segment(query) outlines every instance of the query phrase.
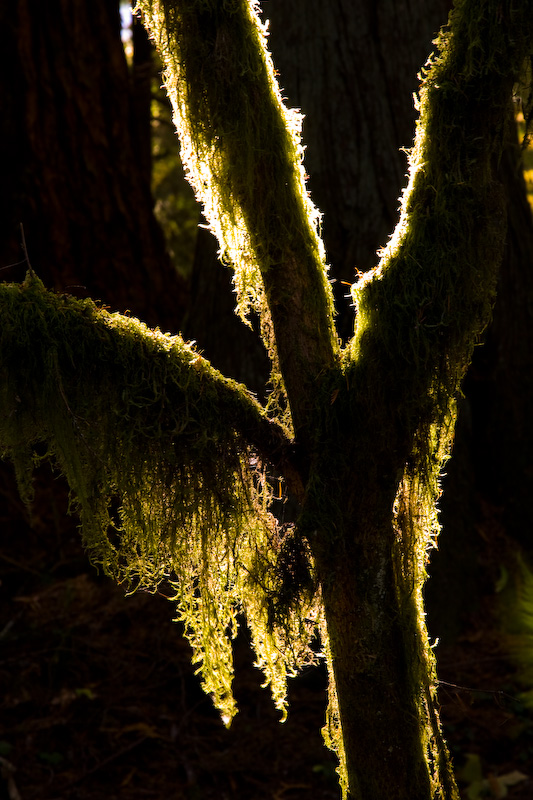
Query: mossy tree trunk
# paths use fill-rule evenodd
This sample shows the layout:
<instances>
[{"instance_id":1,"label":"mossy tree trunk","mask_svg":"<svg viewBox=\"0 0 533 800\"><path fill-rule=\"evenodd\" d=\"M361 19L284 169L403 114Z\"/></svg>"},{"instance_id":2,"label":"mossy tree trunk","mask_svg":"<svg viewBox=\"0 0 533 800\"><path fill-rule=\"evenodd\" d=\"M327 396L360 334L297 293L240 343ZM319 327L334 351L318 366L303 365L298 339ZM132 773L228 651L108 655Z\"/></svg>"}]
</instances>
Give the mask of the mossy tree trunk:
<instances>
[{"instance_id":1,"label":"mossy tree trunk","mask_svg":"<svg viewBox=\"0 0 533 800\"><path fill-rule=\"evenodd\" d=\"M329 736L339 755L345 796L353 800L381 800L389 795L402 800L455 800L458 796L438 721L434 663L426 632L421 595L428 548L436 534L435 509L440 469L452 442L456 396L477 339L489 319L505 237L504 196L493 165L500 159L512 87L533 47L533 2L460 0L421 87L420 115L400 221L377 267L351 287L356 313L354 334L344 349L336 335L331 289L317 227L318 218L306 191L296 116L284 107L253 2L216 0L140 1L167 65L166 81L191 179L227 258L234 264L240 312L258 311L280 403L264 410L247 392L215 371L182 340L148 332L142 325L67 299L50 297L31 273L24 286L3 289L3 344L1 432L27 492L32 443L44 438L64 468L80 505L88 545L113 575L139 578L145 584L174 568L180 617L185 620L206 687L229 720L233 712L229 632L234 631L236 610L246 610L257 655L280 709L287 672L309 657L309 621L320 625L330 672ZM268 511L269 485L260 469L263 460L281 471L302 509L294 525L280 527ZM116 536L109 540L109 502L118 495L123 499Z\"/></svg>"},{"instance_id":2,"label":"mossy tree trunk","mask_svg":"<svg viewBox=\"0 0 533 800\"><path fill-rule=\"evenodd\" d=\"M346 284L353 282L356 270L365 271L375 266L377 249L385 243L398 218L398 197L406 181L407 157L402 149L412 144L416 116L412 96L418 87L417 74L432 48L432 39L447 17L450 0L419 1L399 10L397 3L337 2L266 0L261 5L263 19L269 20L269 48L289 105L301 109L304 115L305 166L313 199L324 216L322 232L335 295L337 332L346 340L352 335L353 315ZM194 261L191 302L183 331L198 344L215 366L262 394L268 371L261 342L234 317L229 271L221 269L215 244L210 245L208 232L200 229ZM223 335L209 323L214 319L226 329Z\"/></svg>"},{"instance_id":3,"label":"mossy tree trunk","mask_svg":"<svg viewBox=\"0 0 533 800\"><path fill-rule=\"evenodd\" d=\"M420 611L415 604L415 599L407 596L392 567L394 532L389 519L376 520L374 531L367 517L365 533L373 534L374 543L371 548L358 546L359 531L352 520L345 520L345 535L356 541L351 547L341 546L334 549L320 566L327 571L322 586L335 691L337 699L348 785L345 796L354 800L388 798L399 800L428 800L435 797L451 800L457 796L451 765L438 722L433 666L425 651L425 631L420 629ZM383 506L383 497L374 500Z\"/></svg>"},{"instance_id":4,"label":"mossy tree trunk","mask_svg":"<svg viewBox=\"0 0 533 800\"><path fill-rule=\"evenodd\" d=\"M423 570L420 563L428 521L418 519L434 490L435 466L440 463L439 436L446 444L455 393L472 351L474 339L487 321L502 249L505 228L501 193L494 184L491 159L498 157L510 94L526 50L515 52L515 9L492 6L483 10L473 1L458 4L454 30L429 83L400 228L384 256L379 270L356 289L358 315L345 374L339 368L321 298L326 299L313 261L297 242L286 245L276 213L282 218L286 210L280 197L278 209L269 203L269 191L263 186L265 204L255 208L262 178L277 175L288 186L282 167L266 153L260 134L254 145L255 170L246 185L238 167L228 169L230 186L248 229L252 249L271 256L260 269L273 325L280 368L284 379L307 492L299 530L310 543L322 592L328 635L332 681L342 733L339 748L350 795L355 798L380 798L389 790L399 797L456 797L448 756L438 728L433 663L419 603ZM166 25L161 40L170 70L169 89L177 92L176 113L199 158L210 158L205 131L214 123L219 140L213 157L234 164L237 156L234 121L226 123L228 87L232 85L228 39L231 15L215 5L195 17L191 6L175 17L164 3ZM177 36L191 36L200 19L213 38L204 42L204 63L187 62L190 43L181 44ZM402 480L408 482L407 519L395 523L394 506ZM245 96L255 120L261 118L257 85ZM220 56L220 77L204 64L211 45L215 64ZM245 74L259 70L247 53ZM350 411L343 414L344 395L353 399ZM244 51L245 41L236 39L232 46ZM361 735L361 728L369 725L374 734ZM502 75L500 58L510 59ZM471 53L473 37L480 52Z\"/></svg>"},{"instance_id":5,"label":"mossy tree trunk","mask_svg":"<svg viewBox=\"0 0 533 800\"><path fill-rule=\"evenodd\" d=\"M425 625L421 593L423 575L413 568L417 547L406 557L410 544L400 533L393 512L399 475L405 465L407 446L401 437L388 437L389 446L371 458L363 458L361 453L370 453L382 436L378 419L364 413L366 431L356 431L347 420L348 413L339 410L334 422L331 413L327 429L338 432L328 440L338 458L318 468L324 485L334 469L337 473L328 482L329 497L322 508L315 508L311 500L306 522L318 526L309 534L321 587L326 622L330 679L330 704L325 738L337 751L347 781L342 796L348 800L362 800L392 797L397 800L458 800L453 768L439 722L436 668ZM342 404L342 387L333 405Z\"/></svg>"},{"instance_id":6,"label":"mossy tree trunk","mask_svg":"<svg viewBox=\"0 0 533 800\"><path fill-rule=\"evenodd\" d=\"M446 19L451 2L439 0L413 2L400 8L398 3L329 3L327 7L267 0L262 5L264 17L270 20L269 46L290 104L304 112L305 164L313 197L324 214L323 235L334 284L338 332L345 338L351 334L351 312L345 286L339 281L352 282L355 268L363 272L374 267L377 253L397 219L397 198L405 182L406 154L402 149L411 145L416 114L411 98L417 87L416 75L431 50L436 31ZM494 316L485 336L487 344L475 349L473 364L466 379L452 459L447 465L440 511L444 532L439 548L432 553L431 577L427 590L429 625L442 643L457 630L466 609L475 601L480 576L476 524L483 516L480 499L488 503L508 533L527 552L531 550L533 474L527 463L533 435L529 408L533 394L531 301L533 286L533 217L525 195L520 154L512 125L498 174L506 193L509 224Z\"/></svg>"},{"instance_id":7,"label":"mossy tree trunk","mask_svg":"<svg viewBox=\"0 0 533 800\"><path fill-rule=\"evenodd\" d=\"M377 249L385 243L398 218L398 197L406 181L407 157L402 149L412 145L416 116L412 96L418 87L417 74L432 48L432 39L447 17L450 0L418 1L400 9L396 2L333 2L266 0L261 5L263 18L269 20L269 48L289 105L302 110L304 116L305 165L312 197L324 215L322 233L333 282L339 334L345 339L352 335L353 315L345 284L353 282L356 270L365 271L375 266ZM193 307L187 317L186 330L218 368L262 392L265 378L263 349L231 314L230 278L219 266L215 245L209 246L206 232L201 231L194 263L191 296ZM215 317L226 327L226 335L220 336L208 322Z\"/></svg>"}]
</instances>

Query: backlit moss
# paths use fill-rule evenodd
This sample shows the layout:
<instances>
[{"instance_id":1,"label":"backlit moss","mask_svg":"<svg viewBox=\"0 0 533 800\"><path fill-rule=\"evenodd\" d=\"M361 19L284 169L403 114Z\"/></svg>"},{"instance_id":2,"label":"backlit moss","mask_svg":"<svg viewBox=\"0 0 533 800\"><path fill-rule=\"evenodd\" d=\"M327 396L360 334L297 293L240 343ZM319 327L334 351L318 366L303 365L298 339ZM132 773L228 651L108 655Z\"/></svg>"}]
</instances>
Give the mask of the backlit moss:
<instances>
[{"instance_id":1,"label":"backlit moss","mask_svg":"<svg viewBox=\"0 0 533 800\"><path fill-rule=\"evenodd\" d=\"M100 309L93 302L47 293L38 280L30 279L23 285L0 285L0 441L4 454L13 460L24 499L31 499L31 473L36 461L52 457L69 481L72 506L80 515L84 543L93 561L128 588L155 588L164 577L174 582L178 616L185 624L205 686L228 723L233 715L231 638L236 634L238 613L245 611L260 664L278 707L284 713L286 676L312 657L307 646L312 633L312 598L301 609L272 625L270 595L275 589L268 571L274 568L280 551L280 531L268 508L270 491L261 466L259 448L250 444L255 426L265 427L273 451L283 446L285 433L271 422L243 386L224 378L183 339L151 330L137 320Z\"/></svg>"}]
</instances>

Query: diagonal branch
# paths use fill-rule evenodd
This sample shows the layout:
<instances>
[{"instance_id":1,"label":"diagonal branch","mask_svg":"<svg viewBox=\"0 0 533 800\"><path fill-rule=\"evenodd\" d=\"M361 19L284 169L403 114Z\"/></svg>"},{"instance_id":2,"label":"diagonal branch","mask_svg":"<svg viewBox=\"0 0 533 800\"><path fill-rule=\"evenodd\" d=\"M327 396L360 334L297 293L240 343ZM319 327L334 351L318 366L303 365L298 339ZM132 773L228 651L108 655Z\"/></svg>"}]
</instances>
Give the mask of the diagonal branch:
<instances>
[{"instance_id":1,"label":"diagonal branch","mask_svg":"<svg viewBox=\"0 0 533 800\"><path fill-rule=\"evenodd\" d=\"M475 345L490 317L505 239L506 221L503 192L496 180L496 166L502 152L513 86L533 45L533 2L459 0L450 18L450 28L437 39L438 50L427 66L420 90L420 117L414 146L410 158L410 181L403 198L401 219L375 270L364 277L352 290L357 309L356 331L349 349L354 385L373 387L364 403L374 452L393 453L397 447L400 462L417 436L421 460L432 458L431 424L446 427L450 422L455 398ZM374 435L379 425L380 439Z\"/></svg>"},{"instance_id":2,"label":"diagonal branch","mask_svg":"<svg viewBox=\"0 0 533 800\"><path fill-rule=\"evenodd\" d=\"M317 233L318 215L307 195L302 160L303 150L300 140L300 116L284 107L255 3L242 0L228 3L217 0L140 0L139 4L166 65L166 86L174 106L175 120L190 178L224 254L236 269L236 284L241 296L241 310L251 304L263 315L263 327L272 356L275 346L291 409L293 423L300 439L309 435L308 415L313 406L318 376L336 364L338 346L333 321L332 295L325 266L322 246ZM267 314L261 283L269 310Z\"/></svg>"},{"instance_id":3,"label":"diagonal branch","mask_svg":"<svg viewBox=\"0 0 533 800\"><path fill-rule=\"evenodd\" d=\"M228 724L237 709L231 692L232 646L239 613L244 611L251 629L257 656L278 708L284 713L287 675L307 654L312 632L305 621L314 601L306 560L300 571L304 577L294 586L294 570L290 571L291 599L306 592L304 604L285 605L271 625L268 610L278 599L277 577L283 570L289 536L270 511L271 489L263 465L266 461L283 470L290 488L301 496L302 482L294 463L291 440L282 426L272 421L244 387L224 377L180 338L151 330L137 320L100 309L91 301L48 293L33 275L22 285L0 284L0 453L12 458L23 497L31 500L31 473L36 460L53 459L65 475L71 490L71 504L79 513L84 544L93 562L102 565L104 572L131 588L153 588L164 579L172 580L178 617L183 622L206 688Z\"/></svg>"}]
</instances>

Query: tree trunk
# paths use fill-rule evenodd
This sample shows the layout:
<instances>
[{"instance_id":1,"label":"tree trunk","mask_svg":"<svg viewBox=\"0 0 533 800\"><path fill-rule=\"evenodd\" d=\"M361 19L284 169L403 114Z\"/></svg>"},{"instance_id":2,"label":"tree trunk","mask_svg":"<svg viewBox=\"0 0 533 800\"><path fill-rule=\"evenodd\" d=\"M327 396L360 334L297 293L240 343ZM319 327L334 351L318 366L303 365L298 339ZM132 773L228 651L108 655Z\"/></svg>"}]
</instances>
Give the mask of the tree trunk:
<instances>
[{"instance_id":1,"label":"tree trunk","mask_svg":"<svg viewBox=\"0 0 533 800\"><path fill-rule=\"evenodd\" d=\"M352 283L356 270L365 271L376 265L378 247L384 245L398 218L398 197L405 182L406 158L400 148L412 146L416 116L412 96L418 85L417 74L431 50L431 40L446 18L450 0L405 3L338 0L324 4L314 0L287 3L282 0L263 0L263 17L270 21L269 45L289 106L301 108L304 114L305 165L314 202L324 214L323 235L334 284L338 331L345 340L353 331L353 312L343 282ZM192 304L185 331L220 369L244 381L257 392L263 392L267 370L262 345L234 318L230 283L216 257L216 247L201 242L209 236L201 231L193 269ZM210 334L209 319L223 320L227 335Z\"/></svg>"},{"instance_id":2,"label":"tree trunk","mask_svg":"<svg viewBox=\"0 0 533 800\"><path fill-rule=\"evenodd\" d=\"M435 672L425 630L419 630L419 616L414 597L405 596L405 587L399 584L392 568L393 532L384 520L373 533L374 545L370 553L361 547L343 548L328 557L328 576L322 585L332 671L334 678L349 787L346 797L352 800L392 797L396 800L452 799L457 797L449 756L440 732L435 695ZM358 531L353 531L353 521L347 520L346 539L358 540ZM434 773L430 774L427 762L434 764Z\"/></svg>"},{"instance_id":3,"label":"tree trunk","mask_svg":"<svg viewBox=\"0 0 533 800\"><path fill-rule=\"evenodd\" d=\"M313 551L318 582L320 583L327 629L326 650L330 675L328 721L325 738L339 756L341 774L349 783L344 788L346 800L376 800L389 797L400 800L458 800L450 757L440 728L435 661L425 625L422 597L423 565L416 565L417 554L394 524L392 511L398 489L397 480L406 462L407 440L400 435L401 425L399 419L396 434L387 437L387 445L378 451L374 443L380 443L380 413L374 417L360 405L343 408L347 393L340 378L339 391L329 411L327 448L315 459L318 476L307 485L309 493L302 524ZM317 500L316 487L328 486L328 496ZM390 394L391 385L385 385L385 395ZM398 406L403 407L404 398L398 397ZM365 419L363 430L356 422Z\"/></svg>"},{"instance_id":4,"label":"tree trunk","mask_svg":"<svg viewBox=\"0 0 533 800\"><path fill-rule=\"evenodd\" d=\"M500 276L493 321L487 332L486 343L475 355L468 385L472 408L473 440L477 485L485 501L495 508L507 534L529 555L533 554L533 504L533 471L530 454L533 447L533 417L531 410L533 395L533 217L526 195L521 154L514 138L508 144L501 162L500 175L507 196L508 230L505 254Z\"/></svg>"},{"instance_id":5,"label":"tree trunk","mask_svg":"<svg viewBox=\"0 0 533 800\"><path fill-rule=\"evenodd\" d=\"M265 0L263 16L271 21L269 43L289 104L301 108L304 114L305 163L313 198L324 214L323 233L334 284L339 331L344 339L352 334L353 314L343 282L352 283L356 269L364 272L376 264L376 251L385 242L397 219L398 198L405 182L406 160L401 148L412 146L415 112L411 97L418 87L417 75L432 49L431 40L445 20L451 4L448 0L373 3L366 1L320 4ZM533 220L525 195L517 146L512 142L502 161L501 176L508 198L508 235L493 322L487 333L485 346L477 348L464 386L466 400L461 405L453 458L447 465L442 502L442 546L433 552L428 596L431 631L443 641L454 635L477 593L474 587L480 582L478 555L480 544L475 525L482 515L479 497L494 510L512 540L531 553L533 473L527 462L533 441L533 425L528 411L533 393L531 298L533 291Z\"/></svg>"},{"instance_id":6,"label":"tree trunk","mask_svg":"<svg viewBox=\"0 0 533 800\"><path fill-rule=\"evenodd\" d=\"M450 0L398 2L394 0L376 3L371 0L336 0L326 3L315 0L287 3L282 0L267 0L263 4L265 18L270 20L269 44L289 106L300 108L304 114L305 167L310 176L309 187L314 201L324 215L322 231L334 284L339 333L347 339L353 331L353 312L342 282L353 283L357 270L364 272L377 264L377 248L385 244L398 219L398 196L406 182L407 160L400 148L412 146L416 114L412 97L418 86L417 75L432 49L431 41L446 19Z\"/></svg>"},{"instance_id":7,"label":"tree trunk","mask_svg":"<svg viewBox=\"0 0 533 800\"><path fill-rule=\"evenodd\" d=\"M83 296L90 294L120 310L128 309L148 322L177 330L184 299L183 289L165 250L164 239L154 216L147 171L138 168L141 155L130 95L130 80L120 36L119 3L115 0L70 3L65 0L19 0L4 4L0 12L3 34L1 79L3 103L0 132L3 156L0 263L3 267L23 260L19 226L22 222L32 265L49 287ZM19 281L24 275L23 263L2 276Z\"/></svg>"}]
</instances>

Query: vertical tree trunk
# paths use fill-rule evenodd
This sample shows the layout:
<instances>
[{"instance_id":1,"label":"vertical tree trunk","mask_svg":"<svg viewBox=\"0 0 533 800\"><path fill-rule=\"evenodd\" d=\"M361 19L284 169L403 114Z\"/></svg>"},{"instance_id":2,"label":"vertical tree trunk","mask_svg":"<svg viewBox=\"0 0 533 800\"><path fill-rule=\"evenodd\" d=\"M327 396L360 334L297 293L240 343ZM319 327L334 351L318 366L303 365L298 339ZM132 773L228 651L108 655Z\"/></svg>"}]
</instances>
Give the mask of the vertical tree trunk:
<instances>
[{"instance_id":1,"label":"vertical tree trunk","mask_svg":"<svg viewBox=\"0 0 533 800\"><path fill-rule=\"evenodd\" d=\"M529 555L533 554L533 504L533 468L531 464L531 451L533 447L533 416L530 411L533 400L533 217L526 195L521 156L517 141L509 141L500 166L500 176L507 195L508 231L505 255L500 276L493 321L487 333L485 346L476 352L469 383L472 411L477 486L488 503L500 508L500 518L507 532Z\"/></svg>"},{"instance_id":2,"label":"vertical tree trunk","mask_svg":"<svg viewBox=\"0 0 533 800\"><path fill-rule=\"evenodd\" d=\"M392 531L382 525L373 532L375 543L371 553L355 546L350 553L344 549L330 557L330 578L322 585L332 667L337 695L349 786L348 800L392 798L396 800L451 800L458 797L453 779L450 760L440 732L436 708L434 671L425 632L418 629L418 615L414 597L406 598L391 567ZM356 540L358 531L351 534ZM433 773L427 766L433 764Z\"/></svg>"},{"instance_id":3,"label":"vertical tree trunk","mask_svg":"<svg viewBox=\"0 0 533 800\"><path fill-rule=\"evenodd\" d=\"M414 557L405 553L406 543L392 524L392 510L397 489L397 477L405 462L405 442L391 436L387 449L377 452L375 459L367 457L381 437L370 414L342 411L343 393L342 387L330 412L339 414L335 423L330 418L328 445L336 456L328 463L318 458L322 486L333 471L344 477L342 483L329 480L327 506L304 509L323 599L328 639L328 666L334 680L330 681L330 703L326 738L336 749L350 787L345 787L347 800L430 800L458 800L450 757L440 729L434 656L425 627L421 593L422 576L403 571L406 561ZM365 419L364 430L358 429L356 419ZM335 714L342 730L342 740L335 724Z\"/></svg>"},{"instance_id":4,"label":"vertical tree trunk","mask_svg":"<svg viewBox=\"0 0 533 800\"><path fill-rule=\"evenodd\" d=\"M79 295L90 294L121 310L129 309L150 323L177 330L184 292L166 253L163 236L154 217L147 170L138 169L141 158L132 111L129 76L120 35L119 3L115 0L70 3L65 0L20 0L3 4L0 16L3 33L0 75L3 103L0 125L3 181L0 240L0 265L21 261L19 222L23 224L31 260L47 286ZM23 265L2 276L19 280L25 275Z\"/></svg>"}]
</instances>

